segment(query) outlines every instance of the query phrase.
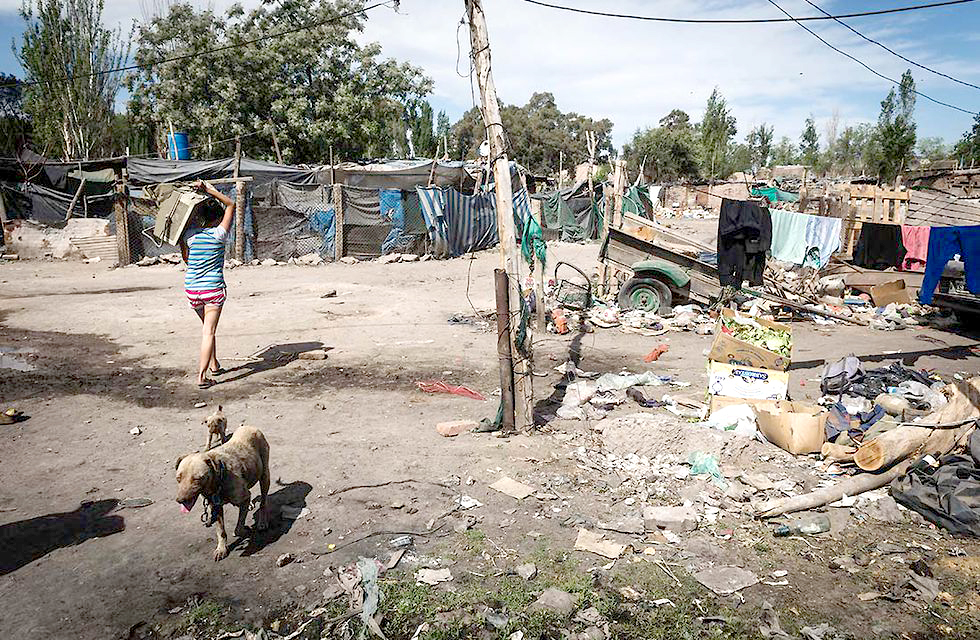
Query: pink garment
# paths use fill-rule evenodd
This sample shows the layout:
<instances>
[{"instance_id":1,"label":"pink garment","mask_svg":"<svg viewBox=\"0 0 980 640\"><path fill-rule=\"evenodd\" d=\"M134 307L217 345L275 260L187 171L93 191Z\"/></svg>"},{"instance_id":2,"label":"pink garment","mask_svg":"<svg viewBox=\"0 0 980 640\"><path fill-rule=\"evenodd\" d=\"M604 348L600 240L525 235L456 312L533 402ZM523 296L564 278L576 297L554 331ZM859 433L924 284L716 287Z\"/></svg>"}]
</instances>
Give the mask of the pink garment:
<instances>
[{"instance_id":1,"label":"pink garment","mask_svg":"<svg viewBox=\"0 0 980 640\"><path fill-rule=\"evenodd\" d=\"M902 238L903 244L906 250L906 254L901 268L906 271L923 271L927 261L930 227L926 226L916 226L902 225Z\"/></svg>"}]
</instances>

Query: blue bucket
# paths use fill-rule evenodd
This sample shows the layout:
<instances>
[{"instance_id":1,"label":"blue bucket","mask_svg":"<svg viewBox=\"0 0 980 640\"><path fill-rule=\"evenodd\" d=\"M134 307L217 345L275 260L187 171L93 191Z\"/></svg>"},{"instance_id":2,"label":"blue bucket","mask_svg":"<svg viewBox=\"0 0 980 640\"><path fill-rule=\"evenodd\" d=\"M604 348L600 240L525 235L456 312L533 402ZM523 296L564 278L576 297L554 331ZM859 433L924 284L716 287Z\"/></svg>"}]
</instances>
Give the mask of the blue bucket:
<instances>
[{"instance_id":1,"label":"blue bucket","mask_svg":"<svg viewBox=\"0 0 980 640\"><path fill-rule=\"evenodd\" d=\"M189 139L187 133L177 132L168 135L167 140L170 159L185 160L190 160L191 158L189 147Z\"/></svg>"}]
</instances>

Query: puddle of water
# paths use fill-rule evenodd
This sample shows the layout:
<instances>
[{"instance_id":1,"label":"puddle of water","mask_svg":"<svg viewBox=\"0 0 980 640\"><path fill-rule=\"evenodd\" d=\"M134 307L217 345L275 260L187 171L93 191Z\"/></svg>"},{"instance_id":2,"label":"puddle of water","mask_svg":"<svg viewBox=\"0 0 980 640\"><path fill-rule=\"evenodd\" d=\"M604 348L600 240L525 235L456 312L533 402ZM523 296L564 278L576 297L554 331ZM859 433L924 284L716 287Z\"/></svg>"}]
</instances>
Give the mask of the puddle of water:
<instances>
[{"instance_id":1,"label":"puddle of water","mask_svg":"<svg viewBox=\"0 0 980 640\"><path fill-rule=\"evenodd\" d=\"M25 358L34 352L22 348L6 347L0 346L0 369L6 369L25 372L37 369L33 364Z\"/></svg>"}]
</instances>

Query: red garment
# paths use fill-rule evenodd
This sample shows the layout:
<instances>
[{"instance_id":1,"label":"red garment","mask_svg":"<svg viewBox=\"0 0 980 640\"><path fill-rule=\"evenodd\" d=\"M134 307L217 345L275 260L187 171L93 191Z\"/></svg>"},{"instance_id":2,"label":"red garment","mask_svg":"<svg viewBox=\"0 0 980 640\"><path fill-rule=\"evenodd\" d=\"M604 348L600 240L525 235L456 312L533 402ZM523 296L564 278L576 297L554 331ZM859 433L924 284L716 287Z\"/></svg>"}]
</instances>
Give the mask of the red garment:
<instances>
[{"instance_id":1,"label":"red garment","mask_svg":"<svg viewBox=\"0 0 980 640\"><path fill-rule=\"evenodd\" d=\"M924 271L927 260L929 239L930 227L926 226L918 226L902 225L902 241L906 250L906 254L902 264L902 270L909 271Z\"/></svg>"}]
</instances>

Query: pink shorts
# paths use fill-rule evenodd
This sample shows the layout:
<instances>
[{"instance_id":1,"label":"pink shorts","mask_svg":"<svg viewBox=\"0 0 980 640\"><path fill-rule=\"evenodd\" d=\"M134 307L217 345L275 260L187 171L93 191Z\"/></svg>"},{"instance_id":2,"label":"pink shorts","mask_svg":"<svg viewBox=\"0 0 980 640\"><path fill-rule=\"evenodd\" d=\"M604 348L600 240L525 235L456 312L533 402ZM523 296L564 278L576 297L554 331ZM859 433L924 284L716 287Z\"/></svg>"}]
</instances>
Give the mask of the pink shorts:
<instances>
[{"instance_id":1,"label":"pink shorts","mask_svg":"<svg viewBox=\"0 0 980 640\"><path fill-rule=\"evenodd\" d=\"M226 291L223 287L219 289L196 291L184 290L191 307L196 310L204 308L206 306L222 306L226 299Z\"/></svg>"}]
</instances>

